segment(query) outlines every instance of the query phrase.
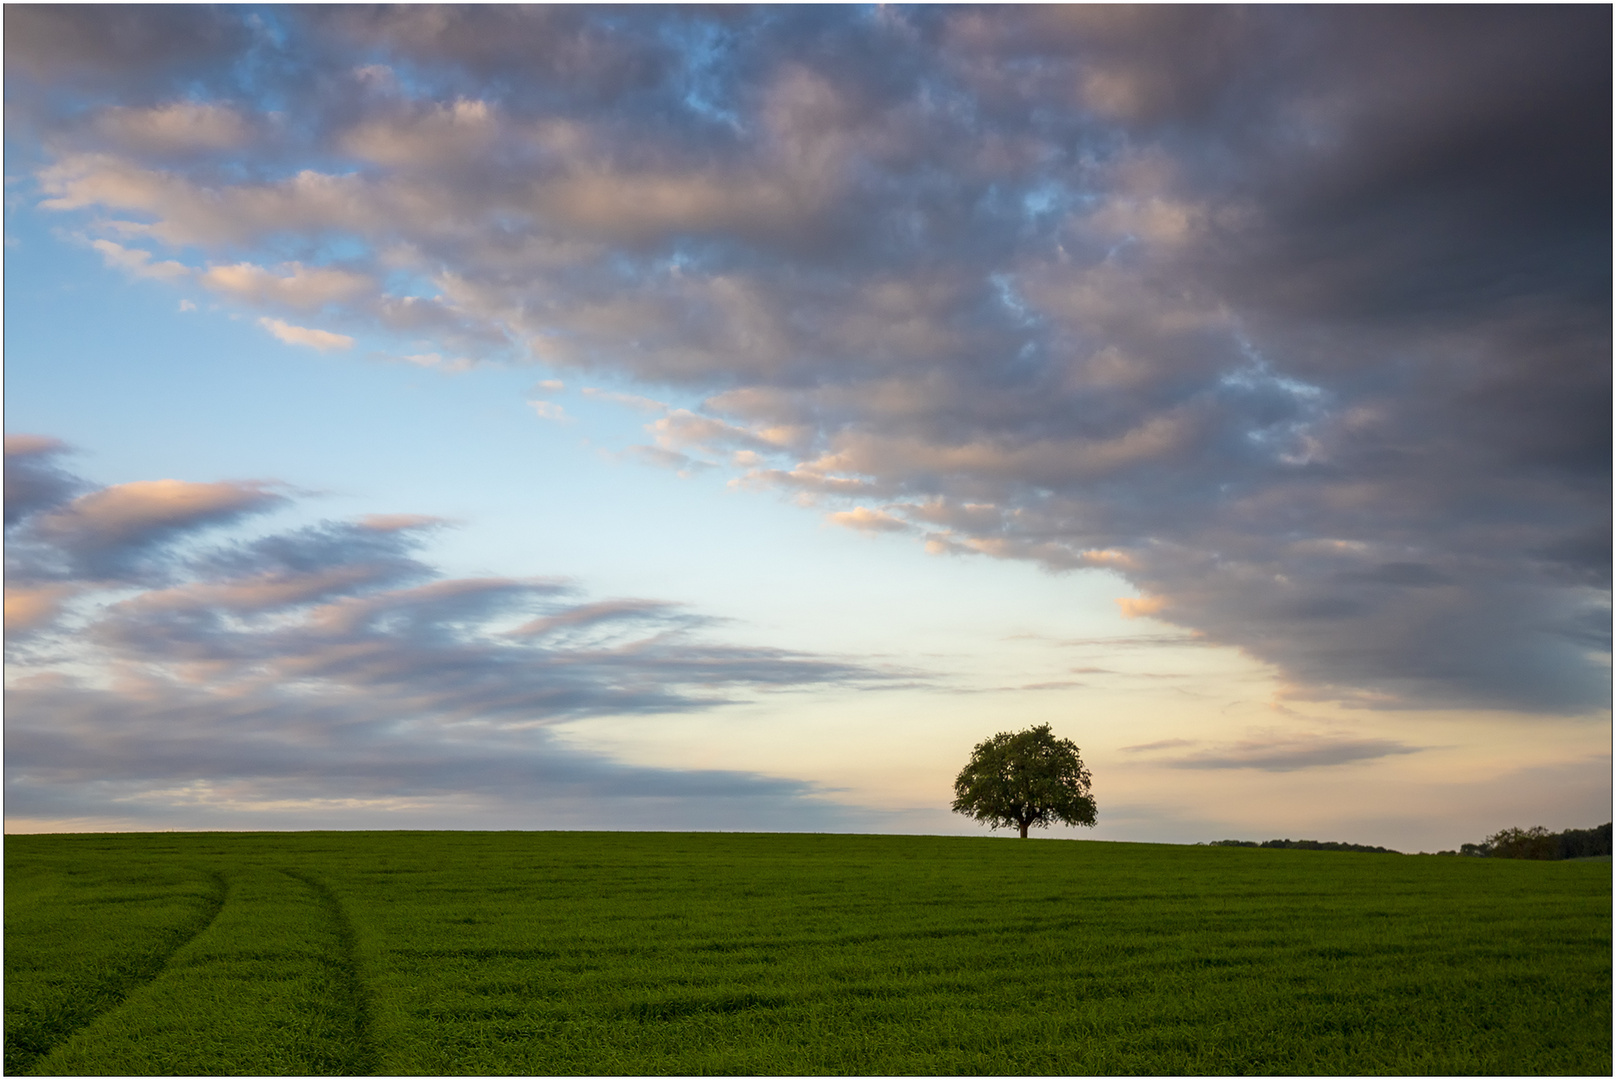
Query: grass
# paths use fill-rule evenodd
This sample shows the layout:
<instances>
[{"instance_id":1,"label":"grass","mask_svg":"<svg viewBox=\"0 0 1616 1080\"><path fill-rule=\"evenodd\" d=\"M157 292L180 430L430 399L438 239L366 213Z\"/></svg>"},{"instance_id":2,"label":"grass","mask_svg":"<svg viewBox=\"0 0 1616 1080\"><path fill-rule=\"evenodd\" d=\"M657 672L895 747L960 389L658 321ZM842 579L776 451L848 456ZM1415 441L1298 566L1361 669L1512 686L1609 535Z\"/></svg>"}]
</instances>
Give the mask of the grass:
<instances>
[{"instance_id":1,"label":"grass","mask_svg":"<svg viewBox=\"0 0 1616 1080\"><path fill-rule=\"evenodd\" d=\"M305 833L10 837L6 839L6 1072L11 1073L510 1074L1455 1073L1605 1074L1611 1071L1611 865L987 838L607 833Z\"/></svg>"}]
</instances>

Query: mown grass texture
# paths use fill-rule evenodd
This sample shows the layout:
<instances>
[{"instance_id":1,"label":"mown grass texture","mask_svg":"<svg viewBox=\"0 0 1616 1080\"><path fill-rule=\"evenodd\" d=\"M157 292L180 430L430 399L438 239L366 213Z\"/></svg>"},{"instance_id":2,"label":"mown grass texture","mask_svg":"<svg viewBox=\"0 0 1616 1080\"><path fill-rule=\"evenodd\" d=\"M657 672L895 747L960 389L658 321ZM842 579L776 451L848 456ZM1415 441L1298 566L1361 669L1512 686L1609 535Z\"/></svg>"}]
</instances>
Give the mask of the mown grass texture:
<instances>
[{"instance_id":1,"label":"mown grass texture","mask_svg":"<svg viewBox=\"0 0 1616 1080\"><path fill-rule=\"evenodd\" d=\"M982 838L711 834L385 832L8 837L6 841L6 1071L12 1073L504 1074L1609 1073L1611 1066L1611 865Z\"/></svg>"}]
</instances>

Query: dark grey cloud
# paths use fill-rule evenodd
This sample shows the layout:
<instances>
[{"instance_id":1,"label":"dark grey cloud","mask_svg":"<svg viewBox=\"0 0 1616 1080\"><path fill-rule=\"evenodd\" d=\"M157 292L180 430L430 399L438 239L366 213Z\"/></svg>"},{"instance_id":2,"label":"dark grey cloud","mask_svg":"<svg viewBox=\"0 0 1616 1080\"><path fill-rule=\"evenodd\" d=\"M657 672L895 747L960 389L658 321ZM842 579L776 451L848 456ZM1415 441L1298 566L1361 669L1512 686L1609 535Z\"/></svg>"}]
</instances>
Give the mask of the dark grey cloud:
<instances>
[{"instance_id":1,"label":"dark grey cloud","mask_svg":"<svg viewBox=\"0 0 1616 1080\"><path fill-rule=\"evenodd\" d=\"M261 581L310 581L332 571L358 569L361 577L346 585L329 589L334 594L351 593L361 585L397 585L425 580L435 575L432 569L411 555L422 539L445 523L433 518L402 516L365 519L359 522L332 522L250 539L221 542L192 556L189 567L200 581L256 580ZM291 599L300 602L322 598L327 591L324 587L319 593L297 594Z\"/></svg>"},{"instance_id":2,"label":"dark grey cloud","mask_svg":"<svg viewBox=\"0 0 1616 1080\"><path fill-rule=\"evenodd\" d=\"M678 605L649 599L589 600L563 579L446 579L419 557L425 537L442 524L429 518L373 517L251 537L224 535L206 544L195 530L238 520L232 499L252 485L166 483L154 497L166 523L176 500L186 512L183 528L148 528L153 498L116 500L139 484L97 489L66 475L80 509L72 527L31 533L34 557L59 571L52 578L8 581L8 625L15 601L25 633L8 642L6 709L8 815L162 817L192 806L238 820L270 820L280 813L342 816L340 804L381 815L389 807L449 809L481 821L510 821L523 807L551 800L633 799L668 802L689 821L702 799L729 798L759 805L781 825L799 803L813 823L828 824L837 814L802 801L815 792L799 781L739 773L631 768L568 747L548 729L585 717L679 714L712 709L767 691L890 685L898 675L840 659L711 640L703 635L716 621ZM161 578L109 577L81 553L122 549L132 538L167 571ZM67 549L60 559L44 551L54 541ZM25 452L47 444L16 440Z\"/></svg>"},{"instance_id":3,"label":"dark grey cloud","mask_svg":"<svg viewBox=\"0 0 1616 1080\"><path fill-rule=\"evenodd\" d=\"M1303 735L1269 739L1259 738L1218 745L1188 754L1160 759L1160 763L1173 768L1202 770L1255 769L1271 772L1286 772L1304 769L1335 766L1418 752L1425 748L1394 740L1322 735ZM1194 745L1194 741L1176 739L1124 748L1136 753L1180 748Z\"/></svg>"},{"instance_id":4,"label":"dark grey cloud","mask_svg":"<svg viewBox=\"0 0 1616 1080\"><path fill-rule=\"evenodd\" d=\"M60 505L76 494L79 486L74 477L55 460L68 449L58 440L40 436L16 435L6 437L4 463L5 526L9 528L31 514Z\"/></svg>"},{"instance_id":5,"label":"dark grey cloud","mask_svg":"<svg viewBox=\"0 0 1616 1080\"><path fill-rule=\"evenodd\" d=\"M1175 748L1194 745L1194 741L1180 738L1175 738L1122 747L1121 749L1127 752L1146 752L1150 751Z\"/></svg>"},{"instance_id":6,"label":"dark grey cloud","mask_svg":"<svg viewBox=\"0 0 1616 1080\"><path fill-rule=\"evenodd\" d=\"M1581 712L1607 704L1610 543L1610 11L1606 8L687 8L328 7L151 15L195 23L171 40L217 44L196 92L154 97L154 72L187 71L201 51L138 48L45 124L39 187L48 208L130 222L117 235L186 261L209 289L256 310L297 310L335 331L432 334L446 356L539 363L710 394L699 414L667 412L633 454L662 466L735 468L747 484L824 505L842 525L910 530L935 552L1031 560L1054 570L1106 567L1148 594L1135 608L1277 665L1297 694L1373 705ZM47 37L51 72L107 55L109 38L76 16L50 16ZM13 93L23 107L51 98L30 67ZM324 278L310 273L333 246L353 255Z\"/></svg>"},{"instance_id":7,"label":"dark grey cloud","mask_svg":"<svg viewBox=\"0 0 1616 1080\"><path fill-rule=\"evenodd\" d=\"M148 5L137 9L126 5L40 5L21 5L5 12L5 61L9 79L123 91L147 81L176 86L202 72L230 64L251 42L255 21L227 11L198 7Z\"/></svg>"}]
</instances>

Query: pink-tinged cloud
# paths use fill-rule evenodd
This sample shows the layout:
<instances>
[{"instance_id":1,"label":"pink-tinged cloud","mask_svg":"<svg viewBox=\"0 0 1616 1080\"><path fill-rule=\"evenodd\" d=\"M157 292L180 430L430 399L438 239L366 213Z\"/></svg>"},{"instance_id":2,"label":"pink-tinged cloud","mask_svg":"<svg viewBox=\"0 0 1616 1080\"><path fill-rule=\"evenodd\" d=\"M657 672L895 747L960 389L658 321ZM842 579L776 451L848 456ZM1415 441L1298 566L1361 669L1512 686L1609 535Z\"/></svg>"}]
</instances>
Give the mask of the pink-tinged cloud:
<instances>
[{"instance_id":1,"label":"pink-tinged cloud","mask_svg":"<svg viewBox=\"0 0 1616 1080\"><path fill-rule=\"evenodd\" d=\"M70 506L41 522L40 529L52 535L92 535L109 544L124 543L144 535L206 522L233 518L282 500L282 496L270 492L267 485L247 482L196 483L176 480L136 481L109 487L75 500Z\"/></svg>"},{"instance_id":2,"label":"pink-tinged cloud","mask_svg":"<svg viewBox=\"0 0 1616 1080\"><path fill-rule=\"evenodd\" d=\"M7 434L4 438L4 453L7 458L35 456L64 452L68 449L67 444L58 439L46 436L30 434Z\"/></svg>"},{"instance_id":3,"label":"pink-tinged cloud","mask_svg":"<svg viewBox=\"0 0 1616 1080\"><path fill-rule=\"evenodd\" d=\"M183 101L150 108L113 107L103 111L96 119L96 127L112 141L135 151L163 153L200 150L226 150L242 146L252 135L250 126L236 110L221 105Z\"/></svg>"},{"instance_id":4,"label":"pink-tinged cloud","mask_svg":"<svg viewBox=\"0 0 1616 1080\"><path fill-rule=\"evenodd\" d=\"M1117 598L1116 602L1124 619L1133 619L1157 615L1167 608L1168 602L1164 596L1145 596L1143 597L1129 597Z\"/></svg>"},{"instance_id":5,"label":"pink-tinged cloud","mask_svg":"<svg viewBox=\"0 0 1616 1080\"><path fill-rule=\"evenodd\" d=\"M327 305L350 301L375 289L374 281L366 275L331 267L308 267L296 262L282 266L280 274L251 263L241 263L213 266L199 275L200 284L229 298L259 305L288 307L306 311L319 309Z\"/></svg>"},{"instance_id":6,"label":"pink-tinged cloud","mask_svg":"<svg viewBox=\"0 0 1616 1080\"><path fill-rule=\"evenodd\" d=\"M462 99L446 105L437 105L381 116L362 122L340 136L340 143L346 151L361 159L380 165L404 169L439 166L447 162L462 161L485 153L501 131L501 125L486 102Z\"/></svg>"},{"instance_id":7,"label":"pink-tinged cloud","mask_svg":"<svg viewBox=\"0 0 1616 1080\"><path fill-rule=\"evenodd\" d=\"M174 588L150 590L117 605L116 610L122 613L148 616L160 612L199 612L258 613L295 606L330 597L350 594L364 587L385 581L391 576L386 567L359 564L300 574L268 574L222 582L198 582Z\"/></svg>"},{"instance_id":8,"label":"pink-tinged cloud","mask_svg":"<svg viewBox=\"0 0 1616 1080\"><path fill-rule=\"evenodd\" d=\"M444 580L409 588L341 597L310 611L309 626L324 635L335 637L347 636L401 611L429 614L436 619L465 618L484 619L525 599L553 595L566 591L566 586L553 580L487 577Z\"/></svg>"},{"instance_id":9,"label":"pink-tinged cloud","mask_svg":"<svg viewBox=\"0 0 1616 1080\"><path fill-rule=\"evenodd\" d=\"M358 523L361 528L378 532L394 532L434 527L448 524L448 519L430 515L406 514L370 514L360 518Z\"/></svg>"},{"instance_id":10,"label":"pink-tinged cloud","mask_svg":"<svg viewBox=\"0 0 1616 1080\"><path fill-rule=\"evenodd\" d=\"M4 624L7 637L25 634L49 625L61 613L63 601L78 590L70 585L14 586L7 584L4 594Z\"/></svg>"},{"instance_id":11,"label":"pink-tinged cloud","mask_svg":"<svg viewBox=\"0 0 1616 1080\"><path fill-rule=\"evenodd\" d=\"M136 277L170 281L188 277L192 274L192 270L184 264L171 260L153 262L151 253L143 250L130 248L105 239L96 239L91 245L102 257L107 266L119 269Z\"/></svg>"},{"instance_id":12,"label":"pink-tinged cloud","mask_svg":"<svg viewBox=\"0 0 1616 1080\"><path fill-rule=\"evenodd\" d=\"M272 508L287 500L270 484L258 482L195 483L175 480L137 481L105 488L83 495L60 507L37 514L29 521L24 539L56 549L73 560L78 573L91 577L116 576L133 570L135 563L155 546L186 533L234 522Z\"/></svg>"},{"instance_id":13,"label":"pink-tinged cloud","mask_svg":"<svg viewBox=\"0 0 1616 1080\"><path fill-rule=\"evenodd\" d=\"M711 452L715 447L732 446L769 450L778 449L756 432L684 409L676 409L645 427L654 436L658 444L666 449L679 451L694 448Z\"/></svg>"},{"instance_id":14,"label":"pink-tinged cloud","mask_svg":"<svg viewBox=\"0 0 1616 1080\"><path fill-rule=\"evenodd\" d=\"M580 391L584 396L613 402L644 412L662 412L668 410L672 407L663 402L641 396L605 390L586 386Z\"/></svg>"},{"instance_id":15,"label":"pink-tinged cloud","mask_svg":"<svg viewBox=\"0 0 1616 1080\"><path fill-rule=\"evenodd\" d=\"M280 340L288 344L311 348L323 352L350 348L355 343L352 337L322 330L292 325L278 318L260 317L257 322Z\"/></svg>"},{"instance_id":16,"label":"pink-tinged cloud","mask_svg":"<svg viewBox=\"0 0 1616 1080\"><path fill-rule=\"evenodd\" d=\"M663 621L677 615L680 606L661 601L633 599L623 599L585 604L551 615L532 620L509 632L516 637L536 637L566 630L575 630L593 627L600 624L649 619Z\"/></svg>"},{"instance_id":17,"label":"pink-tinged cloud","mask_svg":"<svg viewBox=\"0 0 1616 1080\"><path fill-rule=\"evenodd\" d=\"M438 353L423 353L421 354L403 354L399 355L379 354L385 359L401 361L418 367L432 368L451 373L459 373L471 369L477 363L469 357L446 357Z\"/></svg>"},{"instance_id":18,"label":"pink-tinged cloud","mask_svg":"<svg viewBox=\"0 0 1616 1080\"><path fill-rule=\"evenodd\" d=\"M914 527L907 522L884 511L860 506L848 511L835 512L826 515L826 520L833 524L865 533L896 532L912 531Z\"/></svg>"}]
</instances>

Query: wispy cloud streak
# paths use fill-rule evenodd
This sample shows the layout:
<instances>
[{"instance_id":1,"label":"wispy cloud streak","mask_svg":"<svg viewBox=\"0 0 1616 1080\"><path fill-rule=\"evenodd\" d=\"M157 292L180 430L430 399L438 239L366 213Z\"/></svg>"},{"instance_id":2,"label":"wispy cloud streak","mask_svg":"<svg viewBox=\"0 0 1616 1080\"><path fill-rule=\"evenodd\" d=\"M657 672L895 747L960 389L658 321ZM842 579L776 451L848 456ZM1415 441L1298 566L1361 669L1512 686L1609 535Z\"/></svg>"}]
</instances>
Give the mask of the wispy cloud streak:
<instances>
[{"instance_id":1,"label":"wispy cloud streak","mask_svg":"<svg viewBox=\"0 0 1616 1080\"><path fill-rule=\"evenodd\" d=\"M883 685L891 675L846 660L709 640L700 632L713 621L675 604L643 599L589 601L562 579L445 579L418 555L438 520L397 514L241 537L241 523L285 501L265 484L163 482L94 488L53 464L64 448L52 440L17 436L7 442L21 483L8 547L7 813L37 817L73 797L103 813L156 813L211 790L245 805L310 805L344 792L369 799L470 799L515 808L561 794L682 798L715 793L762 799L777 811L812 791L802 783L740 774L634 770L563 747L547 729L566 720L613 715L665 715L713 709L763 691ZM101 805L111 789L126 806Z\"/></svg>"},{"instance_id":2,"label":"wispy cloud streak","mask_svg":"<svg viewBox=\"0 0 1616 1080\"><path fill-rule=\"evenodd\" d=\"M1191 752L1153 759L1156 763L1179 769L1208 770L1253 769L1271 772L1282 772L1338 766L1419 752L1424 748L1389 739L1359 738L1337 735L1301 734L1254 738L1211 746ZM1129 753L1158 753L1164 751L1180 751L1198 745L1197 740L1169 739L1122 748Z\"/></svg>"}]
</instances>

